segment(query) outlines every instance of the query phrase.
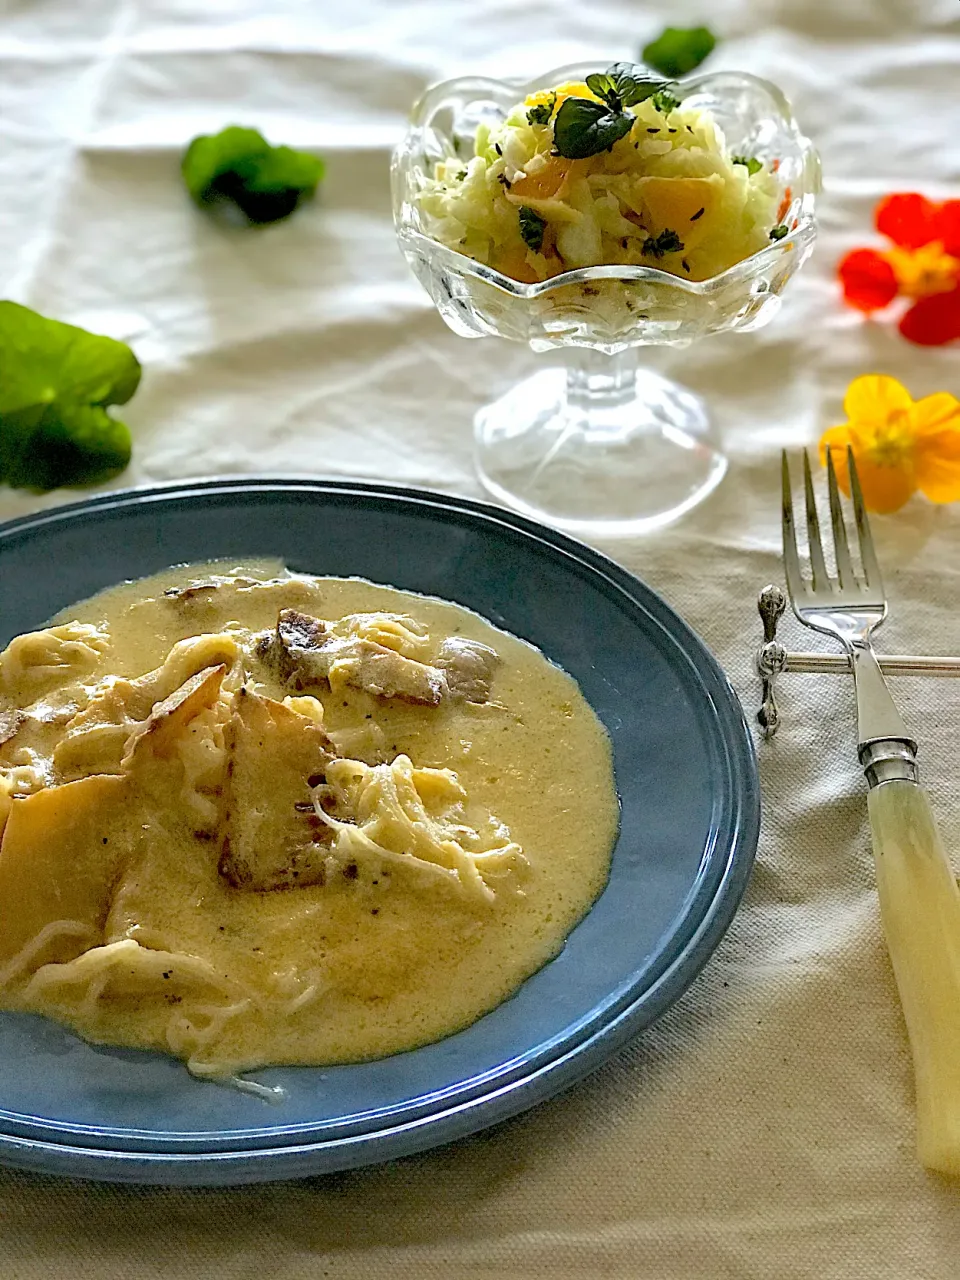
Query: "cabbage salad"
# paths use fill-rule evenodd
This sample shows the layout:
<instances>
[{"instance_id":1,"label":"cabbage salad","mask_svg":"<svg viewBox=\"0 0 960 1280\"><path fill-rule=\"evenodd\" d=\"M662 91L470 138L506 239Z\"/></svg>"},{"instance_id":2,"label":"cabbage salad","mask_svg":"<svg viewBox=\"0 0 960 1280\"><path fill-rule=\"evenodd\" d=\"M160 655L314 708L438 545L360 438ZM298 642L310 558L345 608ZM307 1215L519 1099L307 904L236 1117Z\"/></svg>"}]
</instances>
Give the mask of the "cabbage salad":
<instances>
[{"instance_id":1,"label":"cabbage salad","mask_svg":"<svg viewBox=\"0 0 960 1280\"><path fill-rule=\"evenodd\" d=\"M646 68L617 63L605 73L531 94L499 124L478 126L472 159L449 158L438 163L418 198L426 233L442 243L523 283L543 281L570 269L602 265L652 266L696 282L712 277L786 235L789 228L778 223L790 202L771 166L752 156L730 156L720 129L705 110L684 107L671 83L652 78Z\"/></svg>"}]
</instances>

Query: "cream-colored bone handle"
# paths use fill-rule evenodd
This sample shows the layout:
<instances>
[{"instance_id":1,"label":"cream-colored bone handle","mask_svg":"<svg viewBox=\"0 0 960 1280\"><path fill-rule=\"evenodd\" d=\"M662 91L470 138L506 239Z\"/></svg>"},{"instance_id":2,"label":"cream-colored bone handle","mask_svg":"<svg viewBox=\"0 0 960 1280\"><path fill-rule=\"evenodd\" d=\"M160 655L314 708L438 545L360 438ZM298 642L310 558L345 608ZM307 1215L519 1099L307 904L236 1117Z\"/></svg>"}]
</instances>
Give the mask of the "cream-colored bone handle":
<instances>
[{"instance_id":1,"label":"cream-colored bone handle","mask_svg":"<svg viewBox=\"0 0 960 1280\"><path fill-rule=\"evenodd\" d=\"M942 845L926 792L913 782L894 780L869 790L868 799L882 920L909 1036L915 1074L918 1154L925 1168L960 1177L960 889Z\"/></svg>"}]
</instances>

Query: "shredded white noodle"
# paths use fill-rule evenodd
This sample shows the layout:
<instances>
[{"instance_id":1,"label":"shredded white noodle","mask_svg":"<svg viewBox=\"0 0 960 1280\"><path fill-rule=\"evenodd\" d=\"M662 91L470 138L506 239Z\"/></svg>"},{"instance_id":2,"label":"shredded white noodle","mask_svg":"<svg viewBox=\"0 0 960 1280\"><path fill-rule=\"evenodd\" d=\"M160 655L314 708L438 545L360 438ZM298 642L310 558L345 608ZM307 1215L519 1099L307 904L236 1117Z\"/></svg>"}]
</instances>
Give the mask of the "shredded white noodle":
<instances>
[{"instance_id":1,"label":"shredded white noodle","mask_svg":"<svg viewBox=\"0 0 960 1280\"><path fill-rule=\"evenodd\" d=\"M315 808L318 816L337 833L332 852L341 861L366 861L376 866L384 864L449 884L474 901L489 904L495 900L495 890L487 882L480 868L487 866L521 868L527 864L519 845L509 841L491 848L482 848L480 834L462 821L466 795L453 770L416 768L408 757L400 754L392 763L370 766L355 760L335 760L327 768L327 786L315 789ZM337 811L350 813L350 821L335 817L323 807L326 796L332 796Z\"/></svg>"},{"instance_id":2,"label":"shredded white noodle","mask_svg":"<svg viewBox=\"0 0 960 1280\"><path fill-rule=\"evenodd\" d=\"M184 1059L192 1073L204 1075L230 1075L230 1067L221 1063L215 1066L204 1061L203 1050L221 1037L226 1023L262 1004L257 996L236 981L216 971L206 960L184 953L150 949L129 938L101 946L95 946L68 962L41 965L31 976L22 991L22 1005L57 1003L57 993L79 984L85 988L79 1002L71 997L70 1008L78 1012L86 1028L96 1025L103 999L159 989L166 978L175 977L176 986L193 987L196 996L188 1003L172 1005L165 1031L166 1045L173 1054ZM21 974L43 949L39 934L7 968ZM56 922L61 936L66 929L76 927L76 922ZM211 992L222 999L211 1003L204 999L203 992ZM47 926L45 944L55 935L52 924Z\"/></svg>"}]
</instances>

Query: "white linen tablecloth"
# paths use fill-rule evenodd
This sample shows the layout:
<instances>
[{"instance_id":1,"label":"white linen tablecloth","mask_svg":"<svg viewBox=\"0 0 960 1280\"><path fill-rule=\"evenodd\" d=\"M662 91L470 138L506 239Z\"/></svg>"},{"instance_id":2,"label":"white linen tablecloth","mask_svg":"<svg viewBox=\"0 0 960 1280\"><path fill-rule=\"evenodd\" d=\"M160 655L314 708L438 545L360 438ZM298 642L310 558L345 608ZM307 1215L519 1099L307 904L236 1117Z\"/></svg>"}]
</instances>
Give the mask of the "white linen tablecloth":
<instances>
[{"instance_id":1,"label":"white linen tablecloth","mask_svg":"<svg viewBox=\"0 0 960 1280\"><path fill-rule=\"evenodd\" d=\"M822 153L826 178L818 253L789 290L780 318L760 334L724 337L649 359L708 397L733 459L720 491L682 524L653 538L605 547L667 598L717 652L753 715L756 589L779 576L776 455L781 446L812 442L839 414L846 382L861 372L893 372L917 395L960 388L959 349L921 350L839 305L834 270L843 250L871 240L872 205L886 191L920 189L940 198L960 191L960 5L957 0L718 0L710 4L506 0L333 3L329 0L0 0L0 295L132 343L146 367L142 387L125 415L135 431L135 461L117 487L214 474L304 472L388 479L477 495L469 454L474 409L534 366L537 356L503 342L466 342L447 331L397 253L388 205L388 159L412 101L429 81L468 71L517 75L583 58L630 58L663 24L708 21L723 38L711 66L752 70L781 84ZM766 813L756 870L739 916L700 979L663 1021L577 1088L492 1132L391 1166L315 1180L221 1191L181 1191L80 1184L0 1170L0 1272L5 1278L300 1277L567 1277L947 1280L960 1274L960 1187L922 1172L914 1156L912 1083L906 1038L879 927L862 782L855 758L852 690L846 680L798 676L784 686L785 728L759 751ZM178 178L179 153L191 136L233 122L255 124L272 140L319 149L330 163L319 201L273 229L227 233L190 206ZM893 607L883 641L888 650L960 651L960 511L917 502L876 527ZM925 774L948 848L960 843L956 753L960 683L902 680L896 688L922 743ZM0 490L0 519L69 500Z\"/></svg>"}]
</instances>

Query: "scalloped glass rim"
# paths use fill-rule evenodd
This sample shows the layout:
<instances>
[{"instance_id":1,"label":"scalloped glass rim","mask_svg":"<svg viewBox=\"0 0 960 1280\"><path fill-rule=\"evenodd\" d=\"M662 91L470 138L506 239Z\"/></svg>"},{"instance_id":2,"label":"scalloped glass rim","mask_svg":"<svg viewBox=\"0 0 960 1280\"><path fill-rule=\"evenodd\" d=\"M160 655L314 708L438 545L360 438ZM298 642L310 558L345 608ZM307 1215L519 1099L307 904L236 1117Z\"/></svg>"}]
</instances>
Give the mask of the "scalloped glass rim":
<instances>
[{"instance_id":1,"label":"scalloped glass rim","mask_svg":"<svg viewBox=\"0 0 960 1280\"><path fill-rule=\"evenodd\" d=\"M795 141L804 179L804 190L795 198L788 214L798 220L790 235L741 260L724 271L701 281L691 281L654 267L607 265L575 269L539 282L525 284L438 241L410 225L404 213L407 193L399 188L406 177L405 164L422 129L428 125L435 109L455 95L465 100L502 102L505 112L530 93L606 68L602 62L566 64L526 81L472 76L458 77L432 85L414 105L407 134L395 150L392 164L394 211L398 237L403 244L423 248L461 275L471 276L504 293L523 299L536 299L560 288L603 280L659 283L700 298L720 290L732 280L760 273L773 265L778 257L798 246L803 250L816 239L815 200L821 186L820 160L811 140L801 133L788 100L776 84L746 72L711 72L681 80L686 98L707 86L726 81L767 95L775 106L783 128Z\"/></svg>"}]
</instances>

